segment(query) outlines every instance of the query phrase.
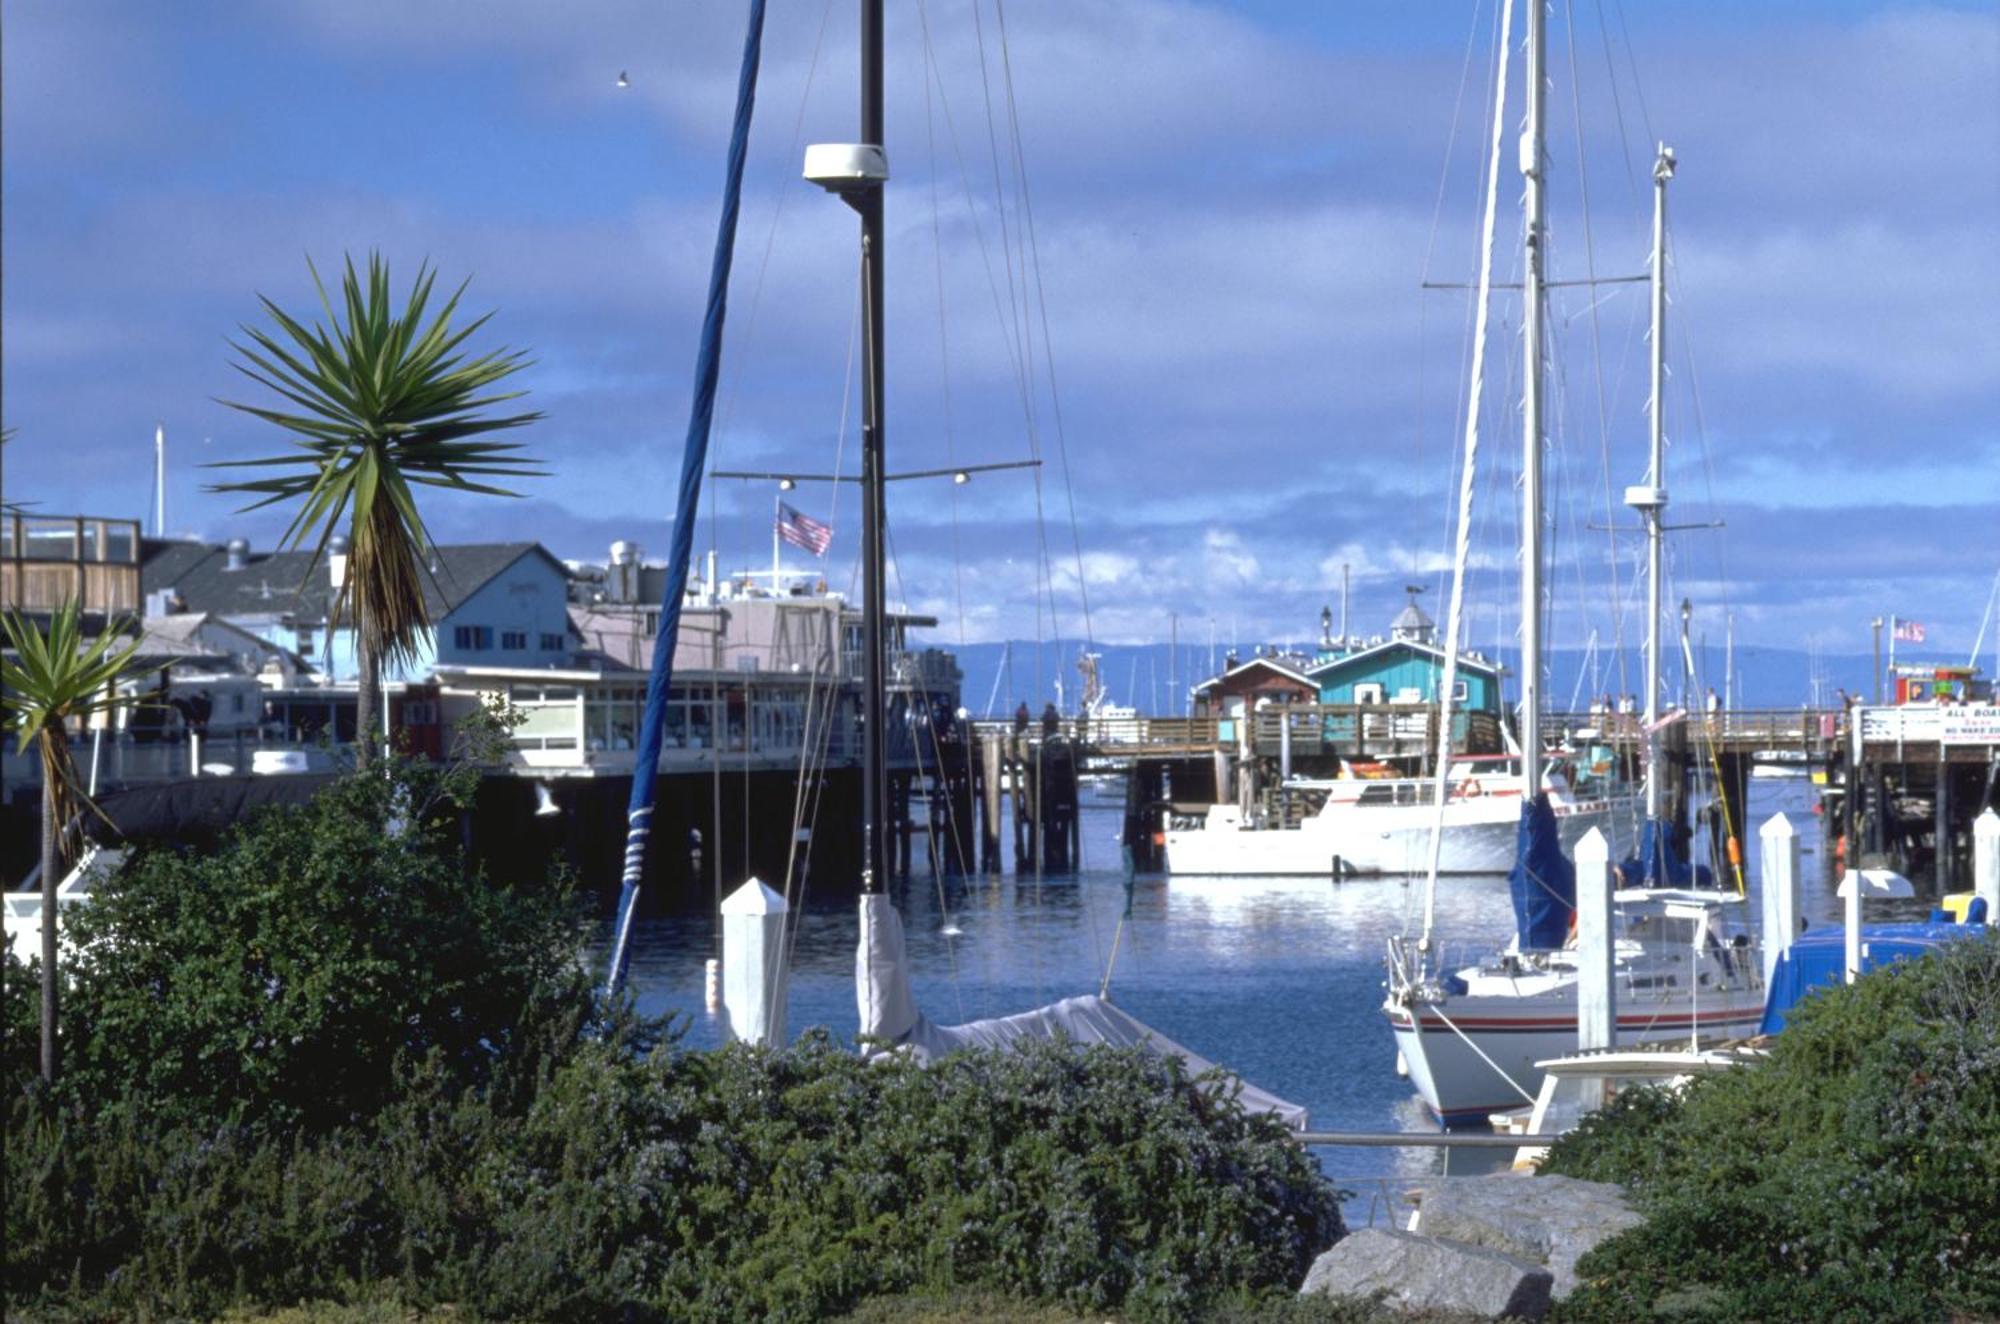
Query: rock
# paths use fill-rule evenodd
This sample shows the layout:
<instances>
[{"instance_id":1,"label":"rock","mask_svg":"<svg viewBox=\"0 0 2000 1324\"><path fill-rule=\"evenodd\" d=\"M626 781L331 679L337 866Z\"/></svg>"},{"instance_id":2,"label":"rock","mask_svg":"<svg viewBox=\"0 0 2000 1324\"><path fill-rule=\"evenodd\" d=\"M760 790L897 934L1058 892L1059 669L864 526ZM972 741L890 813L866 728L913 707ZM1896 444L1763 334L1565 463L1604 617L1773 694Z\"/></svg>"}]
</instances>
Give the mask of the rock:
<instances>
[{"instance_id":1,"label":"rock","mask_svg":"<svg viewBox=\"0 0 2000 1324\"><path fill-rule=\"evenodd\" d=\"M1354 1230L1315 1260L1300 1293L1365 1298L1379 1295L1392 1306L1534 1320L1542 1318L1549 1305L1552 1276L1543 1266L1510 1254L1446 1239L1381 1228Z\"/></svg>"},{"instance_id":2,"label":"rock","mask_svg":"<svg viewBox=\"0 0 2000 1324\"><path fill-rule=\"evenodd\" d=\"M1562 1300L1577 1286L1576 1261L1600 1241L1643 1222L1616 1185L1552 1175L1528 1177L1506 1176L1441 1179L1422 1188L1417 1227L1425 1235L1456 1240L1545 1264L1553 1274L1553 1299Z\"/></svg>"}]
</instances>

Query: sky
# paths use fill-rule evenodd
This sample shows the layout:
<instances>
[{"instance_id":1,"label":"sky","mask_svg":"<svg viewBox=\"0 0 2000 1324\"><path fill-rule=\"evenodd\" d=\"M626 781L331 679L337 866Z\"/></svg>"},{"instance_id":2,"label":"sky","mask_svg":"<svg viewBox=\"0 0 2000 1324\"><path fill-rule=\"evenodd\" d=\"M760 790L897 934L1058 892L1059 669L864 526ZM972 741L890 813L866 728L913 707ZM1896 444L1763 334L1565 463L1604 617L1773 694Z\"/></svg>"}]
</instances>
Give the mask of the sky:
<instances>
[{"instance_id":1,"label":"sky","mask_svg":"<svg viewBox=\"0 0 2000 1324\"><path fill-rule=\"evenodd\" d=\"M1040 469L896 484L890 495L893 597L937 618L942 642L1063 636L1116 643L1309 638L1347 581L1353 630L1383 630L1413 584L1445 615L1471 314L1465 284L1476 275L1498 3L893 0L888 6L887 441L892 472L1041 459ZM520 436L551 472L513 500L438 496L425 509L440 542L537 538L562 557L601 560L614 538L667 548L747 5L712 0L181 0L4 0L4 392L6 496L49 512L149 517L153 428L169 437L168 532L272 546L285 521L204 487L224 476L202 465L282 452L283 435L220 401L269 402L230 363L262 295L298 314L317 309L308 267L380 250L401 288L426 259L490 321L476 343L531 352L519 382L547 419ZM1642 629L1641 546L1618 499L1647 469L1645 285L1579 283L1647 271L1654 144L1674 146L1666 420L1671 521L1695 527L1672 537L1668 602L1688 598L1702 633L1750 644L1864 653L1874 616L1919 620L1937 657L1991 656L2000 520L2000 9L1990 4L1560 1L1550 8L1550 272L1549 375L1550 634L1558 645L1630 645ZM711 467L853 473L856 222L798 175L803 144L857 136L854 4L771 0ZM1474 485L1467 634L1475 644L1515 637L1519 452L1519 296L1496 292ZM730 570L769 566L772 486L721 479L704 489L699 540ZM850 588L859 529L850 485L806 484L785 499L836 529L826 578ZM1510 76L1495 275L1519 280L1518 60Z\"/></svg>"}]
</instances>

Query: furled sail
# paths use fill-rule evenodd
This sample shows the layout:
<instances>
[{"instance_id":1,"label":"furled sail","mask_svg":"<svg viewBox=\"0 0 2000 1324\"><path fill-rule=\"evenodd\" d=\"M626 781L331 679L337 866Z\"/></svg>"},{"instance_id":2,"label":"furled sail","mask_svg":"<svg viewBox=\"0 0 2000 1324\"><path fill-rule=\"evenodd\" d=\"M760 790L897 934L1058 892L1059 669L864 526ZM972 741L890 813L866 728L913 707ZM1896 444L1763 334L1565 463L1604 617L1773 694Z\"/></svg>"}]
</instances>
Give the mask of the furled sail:
<instances>
[{"instance_id":1,"label":"furled sail","mask_svg":"<svg viewBox=\"0 0 2000 1324\"><path fill-rule=\"evenodd\" d=\"M1575 866L1562 852L1560 833L1548 794L1544 790L1523 803L1517 838L1516 862L1508 878L1515 918L1518 944L1521 951L1550 950L1564 946L1575 902Z\"/></svg>"},{"instance_id":2,"label":"furled sail","mask_svg":"<svg viewBox=\"0 0 2000 1324\"><path fill-rule=\"evenodd\" d=\"M631 934L647 852L680 617L691 560L701 478L705 466L719 374L728 289L749 133L752 124L765 11L765 0L752 0L739 76L737 100L727 160L724 197L712 262L710 283L696 365L695 383L671 537L671 548L628 806L628 830L619 903L606 986L614 992L622 983L629 959Z\"/></svg>"},{"instance_id":3,"label":"furled sail","mask_svg":"<svg viewBox=\"0 0 2000 1324\"><path fill-rule=\"evenodd\" d=\"M1217 1065L1150 1028L1102 996L1089 995L1070 998L1015 1015L946 1026L934 1024L917 1009L912 992L901 920L889 896L877 893L860 897L860 936L857 955L857 998L861 1037L890 1043L926 1062L958 1050L999 1047L1024 1039L1067 1039L1075 1043L1144 1048L1159 1055L1180 1057L1191 1077L1212 1070ZM1230 1075L1231 1084L1240 1086L1240 1101L1247 1112L1273 1115L1292 1130L1307 1129L1307 1110Z\"/></svg>"}]
</instances>

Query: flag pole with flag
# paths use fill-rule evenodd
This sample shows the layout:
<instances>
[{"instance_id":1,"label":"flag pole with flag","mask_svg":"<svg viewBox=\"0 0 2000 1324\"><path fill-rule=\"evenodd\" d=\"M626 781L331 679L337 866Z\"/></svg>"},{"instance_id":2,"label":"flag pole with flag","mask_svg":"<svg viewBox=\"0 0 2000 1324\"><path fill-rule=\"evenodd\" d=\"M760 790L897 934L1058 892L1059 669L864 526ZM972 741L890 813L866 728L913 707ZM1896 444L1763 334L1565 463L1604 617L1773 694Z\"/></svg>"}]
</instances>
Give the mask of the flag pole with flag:
<instances>
[{"instance_id":1,"label":"flag pole with flag","mask_svg":"<svg viewBox=\"0 0 2000 1324\"><path fill-rule=\"evenodd\" d=\"M809 552L815 556L824 556L830 546L832 535L831 527L804 514L780 500L778 504L774 530L777 538Z\"/></svg>"}]
</instances>

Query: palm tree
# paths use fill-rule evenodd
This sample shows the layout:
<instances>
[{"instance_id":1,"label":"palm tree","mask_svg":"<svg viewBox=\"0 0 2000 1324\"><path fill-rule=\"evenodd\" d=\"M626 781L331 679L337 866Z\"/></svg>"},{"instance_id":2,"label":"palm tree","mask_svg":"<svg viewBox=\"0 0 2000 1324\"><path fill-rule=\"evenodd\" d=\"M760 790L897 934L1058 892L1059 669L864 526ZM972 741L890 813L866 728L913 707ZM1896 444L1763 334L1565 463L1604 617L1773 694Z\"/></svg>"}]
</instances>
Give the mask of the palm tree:
<instances>
[{"instance_id":1,"label":"palm tree","mask_svg":"<svg viewBox=\"0 0 2000 1324\"><path fill-rule=\"evenodd\" d=\"M113 653L123 629L109 622L92 642L83 640L80 603L72 598L52 614L45 633L11 610L0 615L0 626L15 657L0 660L0 692L19 741L17 752L24 752L31 743L37 746L42 772L41 881L42 900L41 1047L43 1077L53 1083L57 1072L57 886L65 860L69 826L86 797L79 788L68 740L68 722L134 702L118 692L119 682L140 673L134 662L138 645Z\"/></svg>"},{"instance_id":2,"label":"palm tree","mask_svg":"<svg viewBox=\"0 0 2000 1324\"><path fill-rule=\"evenodd\" d=\"M476 439L535 422L541 412L482 417L479 411L526 394L492 389L529 362L522 353L502 348L470 358L460 348L493 314L456 329L450 323L466 287L464 283L425 321L436 272L423 264L399 315L392 306L387 264L371 252L365 283L348 257L338 309L309 260L326 323L307 326L259 295L277 332L242 327L250 343L229 342L242 360L231 365L301 412L221 401L292 433L293 453L217 465L291 468L281 476L215 485L211 490L260 494L246 511L294 498L301 502L281 542L294 547L313 539L312 570L345 519L349 545L347 573L330 611L330 624L348 616L355 624L359 667L357 758L366 763L382 667L416 663L420 643L433 627L421 582L434 547L412 495L415 483L509 497L517 494L473 479L543 475L545 470L518 454L521 444Z\"/></svg>"}]
</instances>

